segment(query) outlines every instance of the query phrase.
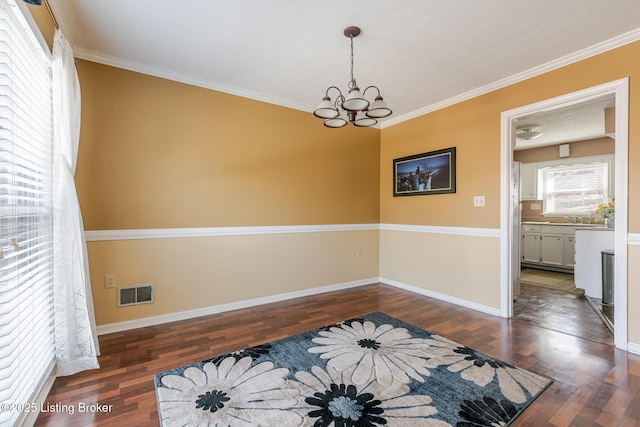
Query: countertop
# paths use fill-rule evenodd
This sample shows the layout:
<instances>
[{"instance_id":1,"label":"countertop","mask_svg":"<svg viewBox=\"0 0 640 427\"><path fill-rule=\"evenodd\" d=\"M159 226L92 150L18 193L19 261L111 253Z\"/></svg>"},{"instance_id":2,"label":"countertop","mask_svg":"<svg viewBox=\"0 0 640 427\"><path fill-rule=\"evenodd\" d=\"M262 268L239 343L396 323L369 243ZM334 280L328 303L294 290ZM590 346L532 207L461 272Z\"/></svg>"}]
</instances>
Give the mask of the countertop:
<instances>
[{"instance_id":1,"label":"countertop","mask_svg":"<svg viewBox=\"0 0 640 427\"><path fill-rule=\"evenodd\" d=\"M585 229L607 229L604 224L592 224L570 223L544 222L539 221L525 221L521 224L532 225L542 225L549 226L547 225L556 226L573 226L577 228ZM607 230L613 230L612 228Z\"/></svg>"},{"instance_id":2,"label":"countertop","mask_svg":"<svg viewBox=\"0 0 640 427\"><path fill-rule=\"evenodd\" d=\"M615 230L615 228L609 228L604 226L592 227L585 227L577 226L575 230L578 231L611 231L611 232Z\"/></svg>"}]
</instances>

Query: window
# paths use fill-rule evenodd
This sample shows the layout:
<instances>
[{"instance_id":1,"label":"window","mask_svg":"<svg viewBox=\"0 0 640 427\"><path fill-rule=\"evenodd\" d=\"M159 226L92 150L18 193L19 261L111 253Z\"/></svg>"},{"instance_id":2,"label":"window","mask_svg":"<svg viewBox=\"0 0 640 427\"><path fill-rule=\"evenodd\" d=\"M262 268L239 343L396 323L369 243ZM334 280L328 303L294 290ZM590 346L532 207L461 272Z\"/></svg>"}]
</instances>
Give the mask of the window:
<instances>
[{"instance_id":1,"label":"window","mask_svg":"<svg viewBox=\"0 0 640 427\"><path fill-rule=\"evenodd\" d=\"M50 62L48 55L44 53L14 0L0 0L0 403L23 404L35 401L34 397L53 371L55 356L53 332L52 256L52 215L51 192L52 158L52 116ZM29 415L16 410L2 410L0 414L0 425L10 425L22 422L21 417Z\"/></svg>"},{"instance_id":2,"label":"window","mask_svg":"<svg viewBox=\"0 0 640 427\"><path fill-rule=\"evenodd\" d=\"M538 176L545 208L545 214L554 215L575 215L588 216L593 214L599 204L607 201L610 193L610 162L604 161L589 163L545 167L539 169Z\"/></svg>"}]
</instances>

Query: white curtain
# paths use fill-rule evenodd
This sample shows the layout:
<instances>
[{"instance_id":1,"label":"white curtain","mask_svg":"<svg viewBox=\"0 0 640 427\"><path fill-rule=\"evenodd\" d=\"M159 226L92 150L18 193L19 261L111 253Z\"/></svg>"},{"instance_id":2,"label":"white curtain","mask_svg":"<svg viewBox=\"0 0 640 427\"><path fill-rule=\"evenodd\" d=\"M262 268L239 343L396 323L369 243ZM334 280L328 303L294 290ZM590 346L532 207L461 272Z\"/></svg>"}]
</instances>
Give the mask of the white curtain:
<instances>
[{"instance_id":1,"label":"white curtain","mask_svg":"<svg viewBox=\"0 0 640 427\"><path fill-rule=\"evenodd\" d=\"M99 368L97 357L99 353L92 298L86 244L82 219L73 176L75 172L80 130L80 89L72 49L61 31L57 30L54 36L52 69L53 75L53 113L54 129L53 196L54 218L53 222L54 282L54 323L57 365L57 375L70 375L88 369Z\"/></svg>"}]
</instances>

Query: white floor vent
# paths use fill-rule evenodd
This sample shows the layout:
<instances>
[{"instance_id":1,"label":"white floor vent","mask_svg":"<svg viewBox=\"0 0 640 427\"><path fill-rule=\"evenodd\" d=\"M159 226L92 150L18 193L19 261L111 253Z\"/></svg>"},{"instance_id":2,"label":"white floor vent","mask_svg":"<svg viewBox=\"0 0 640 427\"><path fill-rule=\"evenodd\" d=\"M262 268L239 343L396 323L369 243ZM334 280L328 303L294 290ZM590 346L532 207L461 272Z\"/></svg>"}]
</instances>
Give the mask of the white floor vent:
<instances>
[{"instance_id":1,"label":"white floor vent","mask_svg":"<svg viewBox=\"0 0 640 427\"><path fill-rule=\"evenodd\" d=\"M138 285L127 287L122 287L118 288L118 307L152 303L154 302L154 286L151 282L147 284Z\"/></svg>"}]
</instances>

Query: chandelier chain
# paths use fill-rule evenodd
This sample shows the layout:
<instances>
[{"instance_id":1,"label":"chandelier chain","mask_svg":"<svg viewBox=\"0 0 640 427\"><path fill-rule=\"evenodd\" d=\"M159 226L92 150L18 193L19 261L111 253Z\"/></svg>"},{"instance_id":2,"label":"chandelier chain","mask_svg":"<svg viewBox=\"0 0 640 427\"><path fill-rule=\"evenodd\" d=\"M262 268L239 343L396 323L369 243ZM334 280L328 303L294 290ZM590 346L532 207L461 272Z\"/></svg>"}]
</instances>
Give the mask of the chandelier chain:
<instances>
[{"instance_id":1,"label":"chandelier chain","mask_svg":"<svg viewBox=\"0 0 640 427\"><path fill-rule=\"evenodd\" d=\"M350 57L350 81L348 87L351 88L355 86L356 86L354 76L354 63L353 44L353 40L354 38L352 34L350 37L351 54Z\"/></svg>"}]
</instances>

